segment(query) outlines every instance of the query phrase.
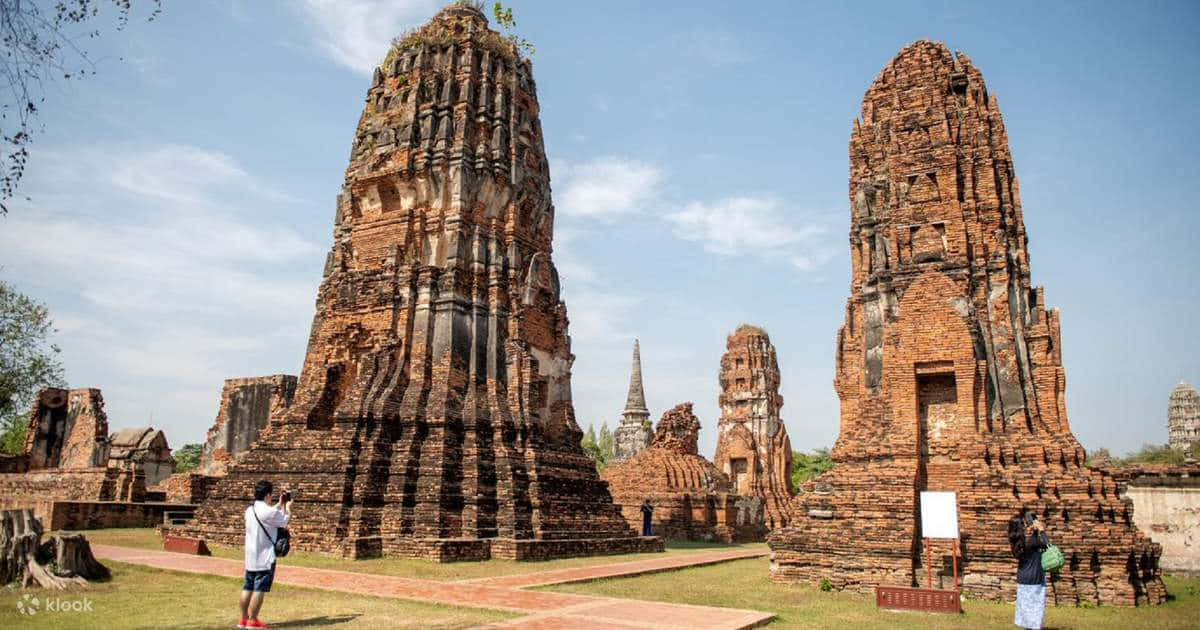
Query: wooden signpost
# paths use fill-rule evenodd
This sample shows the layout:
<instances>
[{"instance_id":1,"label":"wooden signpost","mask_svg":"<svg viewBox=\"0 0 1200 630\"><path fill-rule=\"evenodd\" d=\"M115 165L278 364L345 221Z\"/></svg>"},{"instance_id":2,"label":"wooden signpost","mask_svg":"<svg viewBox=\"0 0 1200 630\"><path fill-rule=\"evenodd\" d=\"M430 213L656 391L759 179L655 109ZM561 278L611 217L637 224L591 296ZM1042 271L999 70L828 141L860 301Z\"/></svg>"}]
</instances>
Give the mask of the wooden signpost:
<instances>
[{"instance_id":1,"label":"wooden signpost","mask_svg":"<svg viewBox=\"0 0 1200 630\"><path fill-rule=\"evenodd\" d=\"M922 491L920 497L922 539L926 554L927 589L886 586L876 586L877 606L882 608L961 613L958 567L959 561L959 542L956 497L956 492L930 492ZM951 540L954 586L952 590L934 588L932 577L932 540Z\"/></svg>"}]
</instances>

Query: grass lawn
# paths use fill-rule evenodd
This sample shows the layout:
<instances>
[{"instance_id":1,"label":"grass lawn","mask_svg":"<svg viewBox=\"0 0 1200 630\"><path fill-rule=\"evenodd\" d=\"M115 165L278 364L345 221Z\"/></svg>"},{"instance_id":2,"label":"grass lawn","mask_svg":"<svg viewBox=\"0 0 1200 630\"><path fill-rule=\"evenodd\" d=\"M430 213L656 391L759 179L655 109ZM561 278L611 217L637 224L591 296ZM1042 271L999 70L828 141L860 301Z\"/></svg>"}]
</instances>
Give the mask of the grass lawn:
<instances>
[{"instance_id":1,"label":"grass lawn","mask_svg":"<svg viewBox=\"0 0 1200 630\"><path fill-rule=\"evenodd\" d=\"M662 554L632 554L588 557L534 562L501 561L437 563L426 560L390 557L354 561L336 557L293 550L280 564L414 578L449 581L530 573L586 566L659 558ZM155 530L150 528L104 529L82 531L91 543L162 550L161 540ZM669 542L665 554L679 554L703 551L748 548L767 548L763 543L728 545L716 543ZM244 557L242 547L209 546L214 557L240 560Z\"/></svg>"},{"instance_id":2,"label":"grass lawn","mask_svg":"<svg viewBox=\"0 0 1200 630\"><path fill-rule=\"evenodd\" d=\"M40 630L73 630L81 628L134 629L144 628L227 629L236 626L241 581L236 579L172 572L109 561L105 563L113 572L113 580L70 591L0 588L0 628L28 628ZM273 628L335 627L340 628L465 628L515 617L507 612L454 607L326 591L276 584L267 598L260 617ZM91 601L91 611L48 611L46 599L64 601ZM16 604L27 594L39 598L38 612L33 615L22 614Z\"/></svg>"},{"instance_id":3,"label":"grass lawn","mask_svg":"<svg viewBox=\"0 0 1200 630\"><path fill-rule=\"evenodd\" d=\"M702 605L751 609L774 612L778 616L771 628L908 628L926 630L949 628L1012 628L1013 605L967 600L962 616L876 610L873 595L822 592L813 585L780 585L769 582L766 558L756 558L656 574L543 587L551 591ZM1200 627L1200 579L1166 579L1172 600L1161 606L1137 608L1100 607L1096 608L1048 607L1045 627L1054 629L1123 630L1145 629L1162 630Z\"/></svg>"}]
</instances>

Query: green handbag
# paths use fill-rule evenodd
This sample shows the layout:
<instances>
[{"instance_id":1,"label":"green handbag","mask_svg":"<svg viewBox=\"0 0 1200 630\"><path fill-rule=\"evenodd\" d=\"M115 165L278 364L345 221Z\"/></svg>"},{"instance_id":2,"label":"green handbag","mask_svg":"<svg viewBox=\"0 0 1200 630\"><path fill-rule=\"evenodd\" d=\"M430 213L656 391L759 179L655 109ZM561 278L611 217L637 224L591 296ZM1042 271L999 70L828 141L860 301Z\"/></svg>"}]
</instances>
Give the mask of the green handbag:
<instances>
[{"instance_id":1,"label":"green handbag","mask_svg":"<svg viewBox=\"0 0 1200 630\"><path fill-rule=\"evenodd\" d=\"M1058 571L1065 565L1065 558L1062 552L1057 546L1051 544L1041 553L1041 565L1044 571L1053 573Z\"/></svg>"}]
</instances>

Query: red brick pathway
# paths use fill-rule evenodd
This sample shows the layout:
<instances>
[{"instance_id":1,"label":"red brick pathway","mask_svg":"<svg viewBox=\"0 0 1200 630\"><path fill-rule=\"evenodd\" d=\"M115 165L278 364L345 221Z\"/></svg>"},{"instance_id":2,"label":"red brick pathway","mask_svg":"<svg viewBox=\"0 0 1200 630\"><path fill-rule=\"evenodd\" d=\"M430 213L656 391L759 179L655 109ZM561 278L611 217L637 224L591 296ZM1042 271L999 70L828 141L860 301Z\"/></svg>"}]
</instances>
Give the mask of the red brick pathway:
<instances>
[{"instance_id":1,"label":"red brick pathway","mask_svg":"<svg viewBox=\"0 0 1200 630\"><path fill-rule=\"evenodd\" d=\"M597 565L524 574L466 580L459 582L509 588L522 588L616 577L623 577L705 565L741 559L766 556L769 552L767 548L724 551L698 552L675 554L649 559L603 565Z\"/></svg>"},{"instance_id":2,"label":"red brick pathway","mask_svg":"<svg viewBox=\"0 0 1200 630\"><path fill-rule=\"evenodd\" d=\"M615 630L657 628L670 629L679 628L739 630L765 624L773 618L772 614L756 611L652 602L526 590L519 587L646 573L764 555L766 550L738 550L725 552L696 552L647 560L460 582L445 582L284 565L278 567L276 577L278 583L358 594L525 613L523 617L488 627L536 630L578 629ZM97 558L164 569L239 578L243 575L243 565L240 561L97 544L92 549Z\"/></svg>"}]
</instances>

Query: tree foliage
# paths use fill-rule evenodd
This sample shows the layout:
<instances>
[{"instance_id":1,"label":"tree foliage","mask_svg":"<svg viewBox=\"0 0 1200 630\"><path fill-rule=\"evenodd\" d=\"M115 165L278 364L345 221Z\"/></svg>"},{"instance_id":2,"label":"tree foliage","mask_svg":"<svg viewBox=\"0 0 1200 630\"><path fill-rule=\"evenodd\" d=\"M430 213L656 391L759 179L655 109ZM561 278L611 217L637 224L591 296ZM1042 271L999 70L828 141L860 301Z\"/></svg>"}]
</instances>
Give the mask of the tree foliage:
<instances>
[{"instance_id":1,"label":"tree foliage","mask_svg":"<svg viewBox=\"0 0 1200 630\"><path fill-rule=\"evenodd\" d=\"M792 476L793 486L797 487L804 482L817 476L831 469L834 466L829 448L820 448L808 453L797 451L793 452L793 463Z\"/></svg>"},{"instance_id":2,"label":"tree foliage","mask_svg":"<svg viewBox=\"0 0 1200 630\"><path fill-rule=\"evenodd\" d=\"M46 306L20 293L8 283L0 280L0 450L14 455L23 449L28 421L27 415L32 406L34 397L41 388L63 384L63 370L58 358L59 348L47 340L54 330L50 315Z\"/></svg>"},{"instance_id":3,"label":"tree foliage","mask_svg":"<svg viewBox=\"0 0 1200 630\"><path fill-rule=\"evenodd\" d=\"M493 5L493 17L496 23L503 29L506 34L508 39L523 53L528 57L532 57L536 52L534 45L529 41L515 34L516 21L511 7L504 7L502 3L498 1Z\"/></svg>"},{"instance_id":4,"label":"tree foliage","mask_svg":"<svg viewBox=\"0 0 1200 630\"><path fill-rule=\"evenodd\" d=\"M95 65L83 46L85 40L100 37L101 31L93 26L103 6L110 4L117 10L116 29L121 30L127 25L134 0L58 0L53 2L33 0L0 0L0 40L3 44L3 53L0 57L0 73L8 88L0 102L0 139L4 145L0 152L0 214L7 214L9 200L13 198L24 174L35 132L41 129L38 115L45 100L47 86L59 80L69 80L95 74ZM160 0L146 0L154 5L149 19L153 20L161 10Z\"/></svg>"},{"instance_id":5,"label":"tree foliage","mask_svg":"<svg viewBox=\"0 0 1200 630\"><path fill-rule=\"evenodd\" d=\"M602 471L613 455L615 447L615 438L608 428L607 424L603 424L598 436L593 426L589 424L588 428L581 442L584 452L595 461L598 473Z\"/></svg>"},{"instance_id":6,"label":"tree foliage","mask_svg":"<svg viewBox=\"0 0 1200 630\"><path fill-rule=\"evenodd\" d=\"M1188 452L1182 449L1174 449L1167 445L1144 444L1140 450L1129 454L1124 457L1114 457L1107 448L1096 449L1090 452L1088 459L1088 465L1124 466L1142 464L1183 464ZM1200 459L1200 441L1191 446L1190 452L1194 458Z\"/></svg>"},{"instance_id":7,"label":"tree foliage","mask_svg":"<svg viewBox=\"0 0 1200 630\"><path fill-rule=\"evenodd\" d=\"M172 455L176 463L175 472L179 473L192 471L198 467L203 449L203 445L198 443L190 443L173 450Z\"/></svg>"}]
</instances>

